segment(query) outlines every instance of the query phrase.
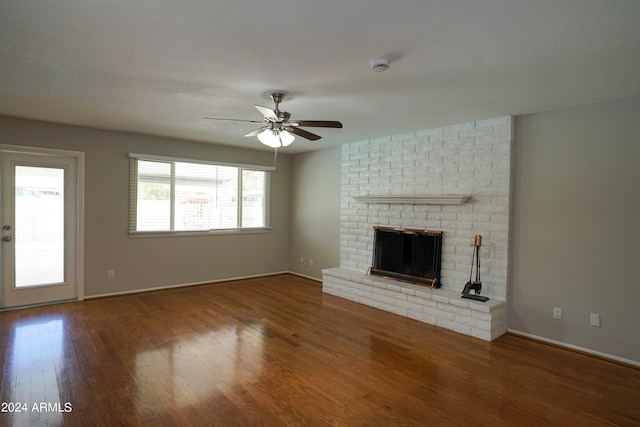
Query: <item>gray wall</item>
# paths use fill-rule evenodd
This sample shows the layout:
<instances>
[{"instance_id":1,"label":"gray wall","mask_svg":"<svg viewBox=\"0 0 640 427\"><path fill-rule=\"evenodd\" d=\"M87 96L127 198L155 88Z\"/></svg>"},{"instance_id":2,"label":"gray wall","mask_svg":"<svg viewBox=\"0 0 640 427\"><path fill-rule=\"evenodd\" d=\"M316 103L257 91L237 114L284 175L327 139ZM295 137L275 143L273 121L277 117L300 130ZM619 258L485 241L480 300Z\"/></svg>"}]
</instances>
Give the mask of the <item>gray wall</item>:
<instances>
[{"instance_id":1,"label":"gray wall","mask_svg":"<svg viewBox=\"0 0 640 427\"><path fill-rule=\"evenodd\" d=\"M292 272L318 279L322 278L321 269L330 268L339 266L339 254L341 156L340 146L339 147L293 155L291 162L291 232L289 265ZM302 264L299 258L303 258ZM309 264L313 259L313 265Z\"/></svg>"},{"instance_id":2,"label":"gray wall","mask_svg":"<svg viewBox=\"0 0 640 427\"><path fill-rule=\"evenodd\" d=\"M640 245L640 204L638 171L640 158L640 96L603 103L517 117L515 125L512 189L512 211L509 292L509 328L514 331L640 363L640 340L637 327L640 322L640 310L636 307L640 297L640 269L636 268ZM305 234L307 229L318 223L313 210L328 208L322 198L339 199L340 185L334 180L338 173L329 173L338 160L337 153L321 151L294 156L292 162L292 224L290 265L292 270L317 277L316 272L299 265L297 258L318 248L331 252L323 255L327 259L339 259L338 245L325 245L326 235L336 235L331 221L322 221L322 236ZM589 316L592 312L601 314L601 328L589 327ZM563 308L563 320L552 319L554 306ZM315 172L305 175L312 164ZM337 260L330 268L340 265Z\"/></svg>"},{"instance_id":3,"label":"gray wall","mask_svg":"<svg viewBox=\"0 0 640 427\"><path fill-rule=\"evenodd\" d=\"M640 96L604 103L518 117L515 124L510 267L509 326L512 330L630 360L640 362L640 340L638 336L640 289L636 266L640 243L640 202L637 173L640 151ZM42 146L87 152L86 287L87 295L288 270L320 279L320 268L339 266L340 147L287 157L279 154L276 181L275 231L269 235L224 236L176 239L129 239L126 234L127 151L190 157L198 156L229 161L271 164L273 154L170 140L30 122L0 117L0 143ZM590 312L601 314L601 328L588 326ZM563 320L552 318L553 306L563 307ZM117 279L107 280L106 269L116 268ZM157 258L166 262L171 268L158 268ZM314 258L314 267L308 266L308 258ZM305 257L305 264L299 264L299 256Z\"/></svg>"},{"instance_id":4,"label":"gray wall","mask_svg":"<svg viewBox=\"0 0 640 427\"><path fill-rule=\"evenodd\" d=\"M637 328L640 323L640 272L638 260L640 244L640 189L638 173L640 161L640 96L614 101L519 117L516 122L514 198L511 272L510 329L635 361L640 361L640 335ZM589 326L589 313L600 313L602 327ZM552 315L554 306L563 308L563 320L555 320Z\"/></svg>"},{"instance_id":5,"label":"gray wall","mask_svg":"<svg viewBox=\"0 0 640 427\"><path fill-rule=\"evenodd\" d=\"M289 156L280 154L274 178L273 199L274 228L272 233L162 238L129 238L127 230L128 218L128 152L132 152L228 162L273 165L273 152L240 149L223 146L129 134L0 117L0 144L21 145L80 151L85 152L85 296L91 296L169 286L288 271L289 237ZM115 269L115 279L107 278L107 269Z\"/></svg>"}]
</instances>

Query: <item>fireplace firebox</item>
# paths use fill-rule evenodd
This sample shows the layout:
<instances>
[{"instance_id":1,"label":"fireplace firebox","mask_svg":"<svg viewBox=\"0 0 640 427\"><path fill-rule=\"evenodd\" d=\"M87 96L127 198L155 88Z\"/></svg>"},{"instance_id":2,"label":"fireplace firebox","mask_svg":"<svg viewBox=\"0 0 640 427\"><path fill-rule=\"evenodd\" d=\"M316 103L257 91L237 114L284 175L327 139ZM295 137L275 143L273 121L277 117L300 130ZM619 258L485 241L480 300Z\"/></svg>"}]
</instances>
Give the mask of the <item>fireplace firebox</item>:
<instances>
[{"instance_id":1,"label":"fireplace firebox","mask_svg":"<svg viewBox=\"0 0 640 427\"><path fill-rule=\"evenodd\" d=\"M423 230L374 226L374 245L372 265L369 274L436 288L440 288L441 253L443 232L438 230Z\"/></svg>"}]
</instances>

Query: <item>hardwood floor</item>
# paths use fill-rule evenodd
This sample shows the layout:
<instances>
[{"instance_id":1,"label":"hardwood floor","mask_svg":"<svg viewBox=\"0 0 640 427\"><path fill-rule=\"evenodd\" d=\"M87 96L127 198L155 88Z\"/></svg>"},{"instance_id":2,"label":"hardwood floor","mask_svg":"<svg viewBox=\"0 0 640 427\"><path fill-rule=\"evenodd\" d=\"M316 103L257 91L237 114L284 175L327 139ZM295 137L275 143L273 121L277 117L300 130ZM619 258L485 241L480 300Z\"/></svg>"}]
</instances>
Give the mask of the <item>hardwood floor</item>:
<instances>
[{"instance_id":1,"label":"hardwood floor","mask_svg":"<svg viewBox=\"0 0 640 427\"><path fill-rule=\"evenodd\" d=\"M80 426L198 426L211 425L380 426L411 425L463 426L640 425L640 370L509 335L489 343L323 294L318 283L289 274L255 279L20 310L0 313L0 360L2 365L0 426L57 425Z\"/></svg>"}]
</instances>

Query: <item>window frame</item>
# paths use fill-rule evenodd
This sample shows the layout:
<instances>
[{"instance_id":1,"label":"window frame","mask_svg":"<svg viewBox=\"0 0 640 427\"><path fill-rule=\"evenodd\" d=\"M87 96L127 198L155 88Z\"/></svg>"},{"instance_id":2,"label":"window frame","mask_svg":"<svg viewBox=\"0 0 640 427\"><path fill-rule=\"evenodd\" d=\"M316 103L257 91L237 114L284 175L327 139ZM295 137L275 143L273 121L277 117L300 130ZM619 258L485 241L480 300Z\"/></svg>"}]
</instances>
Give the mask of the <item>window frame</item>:
<instances>
[{"instance_id":1,"label":"window frame","mask_svg":"<svg viewBox=\"0 0 640 427\"><path fill-rule=\"evenodd\" d=\"M275 167L271 166L232 163L145 154L129 152L128 156L129 160L129 180L128 233L130 238L200 236L230 234L270 233L273 228L272 222L273 218L272 212L272 184ZM265 172L264 205L264 226L256 227L233 227L202 230L137 230L137 206L138 176L138 161L151 161L171 163L171 168L175 171L175 163L187 163L238 168L238 184L236 201L237 223L241 223L243 199L242 194L242 171L258 171ZM171 186L170 215L172 224L175 214L175 191L176 183L175 174L171 174Z\"/></svg>"}]
</instances>

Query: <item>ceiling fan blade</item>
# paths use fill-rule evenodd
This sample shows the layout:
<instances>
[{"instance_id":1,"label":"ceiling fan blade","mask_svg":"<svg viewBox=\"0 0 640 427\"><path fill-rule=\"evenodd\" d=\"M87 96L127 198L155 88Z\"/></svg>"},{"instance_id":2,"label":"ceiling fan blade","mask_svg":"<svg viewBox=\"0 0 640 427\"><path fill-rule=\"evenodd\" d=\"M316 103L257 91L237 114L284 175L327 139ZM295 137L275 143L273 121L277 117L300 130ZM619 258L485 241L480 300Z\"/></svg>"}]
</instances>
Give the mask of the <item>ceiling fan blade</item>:
<instances>
[{"instance_id":1,"label":"ceiling fan blade","mask_svg":"<svg viewBox=\"0 0 640 427\"><path fill-rule=\"evenodd\" d=\"M266 126L254 130L244 135L245 137L249 137L256 136L269 127L267 126Z\"/></svg>"},{"instance_id":2,"label":"ceiling fan blade","mask_svg":"<svg viewBox=\"0 0 640 427\"><path fill-rule=\"evenodd\" d=\"M313 141L317 140L321 138L321 136L315 134L307 131L298 127L287 127L286 131L287 130L292 133L307 139Z\"/></svg>"},{"instance_id":3,"label":"ceiling fan blade","mask_svg":"<svg viewBox=\"0 0 640 427\"><path fill-rule=\"evenodd\" d=\"M279 122L281 121L275 111L263 106L255 105L255 108L264 116L265 120L266 120L270 122Z\"/></svg>"},{"instance_id":4,"label":"ceiling fan blade","mask_svg":"<svg viewBox=\"0 0 640 427\"><path fill-rule=\"evenodd\" d=\"M213 120L232 121L242 122L257 123L264 123L264 121L249 120L239 119L224 118L210 117L204 117L204 119L209 120Z\"/></svg>"},{"instance_id":5,"label":"ceiling fan blade","mask_svg":"<svg viewBox=\"0 0 640 427\"><path fill-rule=\"evenodd\" d=\"M337 121L329 121L309 120L296 120L299 126L308 127L315 127L338 128L342 128L343 126L341 122Z\"/></svg>"}]
</instances>

